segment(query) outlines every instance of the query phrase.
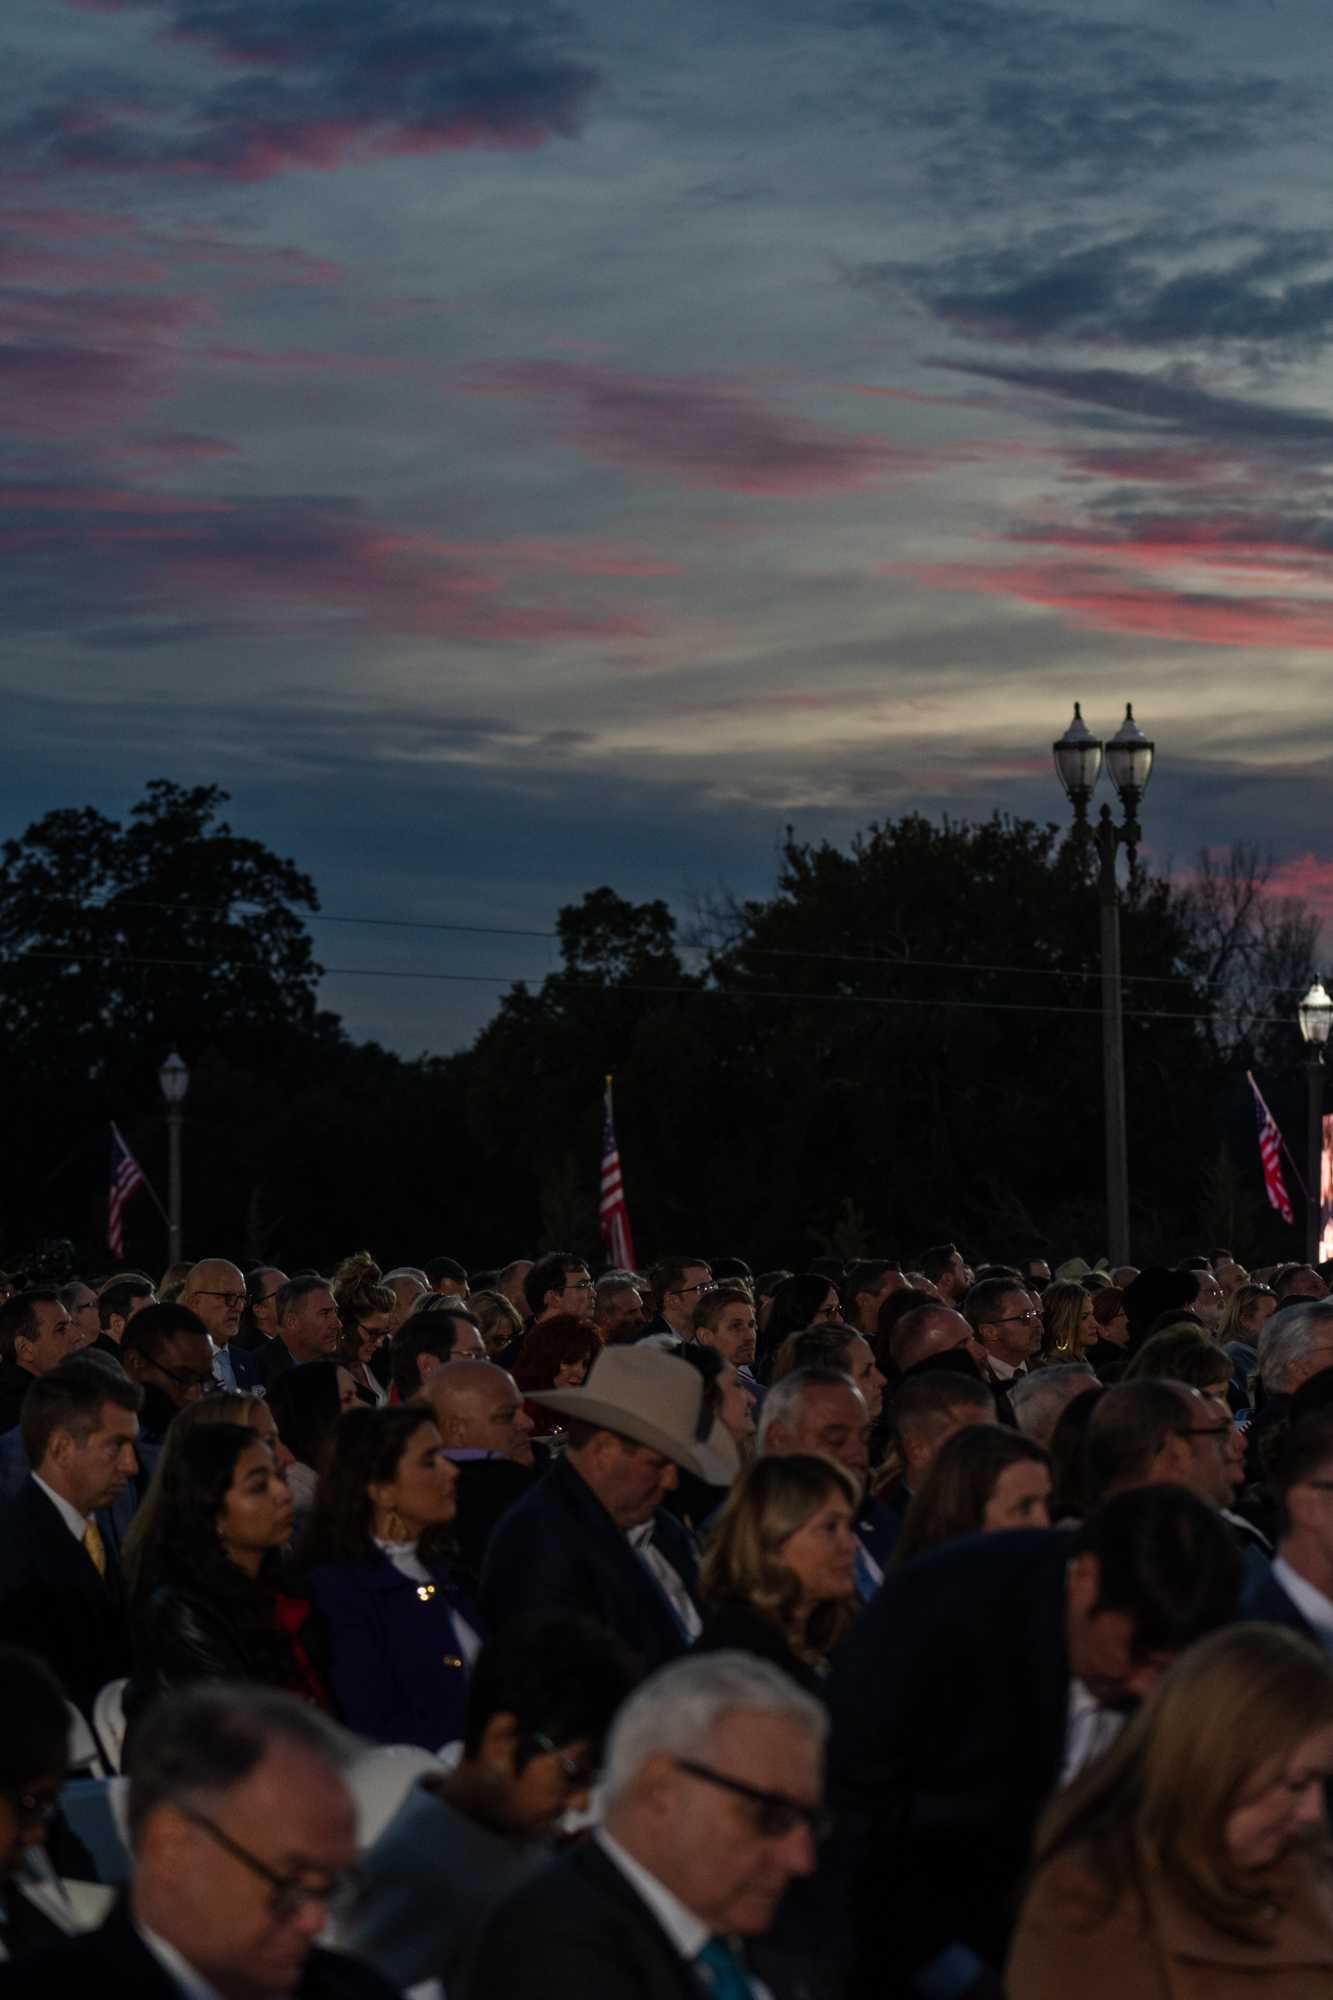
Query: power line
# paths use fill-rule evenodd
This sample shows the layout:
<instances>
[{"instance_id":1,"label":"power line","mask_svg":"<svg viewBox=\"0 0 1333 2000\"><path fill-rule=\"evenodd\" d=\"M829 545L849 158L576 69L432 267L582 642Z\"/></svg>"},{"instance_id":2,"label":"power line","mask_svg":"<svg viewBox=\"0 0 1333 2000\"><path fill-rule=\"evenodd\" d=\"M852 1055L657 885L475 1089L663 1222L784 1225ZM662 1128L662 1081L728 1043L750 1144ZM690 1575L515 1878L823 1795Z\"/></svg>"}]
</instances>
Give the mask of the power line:
<instances>
[{"instance_id":1,"label":"power line","mask_svg":"<svg viewBox=\"0 0 1333 2000\"><path fill-rule=\"evenodd\" d=\"M763 989L740 991L719 987L677 986L631 982L614 986L600 981L594 990L607 994L633 993L745 1003L758 1000L787 1002L799 1005L850 1005L886 1008L928 1008L933 1011L998 1011L1101 1019L1102 1008L1076 1005L1052 1006L1019 1002L817 993ZM131 955L31 951L18 954L11 963L29 960L198 970L217 966L224 961L200 958L153 958ZM325 976L507 985L513 983L513 973L471 974L389 968L348 966L323 968ZM1124 1009L1125 1019L1173 1021L1180 1023L1212 1024L1214 1016L1163 1009ZM1254 1016L1254 1025L1286 1024L1287 1016Z\"/></svg>"}]
</instances>

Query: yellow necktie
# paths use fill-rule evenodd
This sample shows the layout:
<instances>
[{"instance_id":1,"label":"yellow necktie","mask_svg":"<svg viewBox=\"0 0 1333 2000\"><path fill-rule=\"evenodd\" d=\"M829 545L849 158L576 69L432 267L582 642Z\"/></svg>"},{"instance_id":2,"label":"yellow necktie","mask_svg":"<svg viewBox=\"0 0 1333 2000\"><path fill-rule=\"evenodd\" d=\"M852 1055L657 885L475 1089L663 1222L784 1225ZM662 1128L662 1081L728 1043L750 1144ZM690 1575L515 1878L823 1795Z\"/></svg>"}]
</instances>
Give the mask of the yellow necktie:
<instances>
[{"instance_id":1,"label":"yellow necktie","mask_svg":"<svg viewBox=\"0 0 1333 2000\"><path fill-rule=\"evenodd\" d=\"M105 1578L107 1570L107 1556L104 1542L96 1523L90 1520L86 1526L82 1541L82 1546L96 1568L100 1577Z\"/></svg>"}]
</instances>

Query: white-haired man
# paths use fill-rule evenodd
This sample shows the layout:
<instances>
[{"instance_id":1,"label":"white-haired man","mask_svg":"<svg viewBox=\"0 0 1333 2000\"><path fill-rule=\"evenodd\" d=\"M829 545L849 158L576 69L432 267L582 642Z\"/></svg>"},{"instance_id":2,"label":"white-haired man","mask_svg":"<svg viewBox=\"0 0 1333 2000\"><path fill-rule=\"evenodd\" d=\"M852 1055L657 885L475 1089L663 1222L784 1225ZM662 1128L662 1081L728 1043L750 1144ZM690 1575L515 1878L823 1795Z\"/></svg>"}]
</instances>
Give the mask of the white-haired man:
<instances>
[{"instance_id":1,"label":"white-haired man","mask_svg":"<svg viewBox=\"0 0 1333 2000\"><path fill-rule=\"evenodd\" d=\"M789 1882L812 1873L822 1820L824 1709L778 1669L747 1654L725 1652L680 1660L647 1680L623 1707L611 1731L603 1780L604 1819L598 1830L503 1903L483 1932L469 1990L519 2000L676 2000L695 1992L721 2000L752 2000L760 1982L776 2000L796 2000L814 1990L794 1961L761 1946Z\"/></svg>"}]
</instances>

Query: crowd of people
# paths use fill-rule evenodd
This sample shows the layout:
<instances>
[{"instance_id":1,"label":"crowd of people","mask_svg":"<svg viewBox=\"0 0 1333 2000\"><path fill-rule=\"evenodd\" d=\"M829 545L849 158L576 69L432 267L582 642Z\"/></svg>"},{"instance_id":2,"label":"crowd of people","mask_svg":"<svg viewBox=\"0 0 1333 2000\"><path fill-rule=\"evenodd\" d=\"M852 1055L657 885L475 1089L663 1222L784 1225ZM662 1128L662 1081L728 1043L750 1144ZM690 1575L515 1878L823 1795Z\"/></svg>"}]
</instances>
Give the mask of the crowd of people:
<instances>
[{"instance_id":1,"label":"crowd of people","mask_svg":"<svg viewBox=\"0 0 1333 2000\"><path fill-rule=\"evenodd\" d=\"M1249 1272L1224 1249L1147 1269L969 1261L947 1243L907 1264L885 1256L754 1274L741 1257L668 1256L645 1272L603 1271L561 1250L480 1273L449 1257L384 1272L363 1252L326 1275L208 1258L168 1270L0 1287L0 2000L80 1975L187 2000L406 1992L440 1999L824 2000L1229 2000L1232 1993L1307 2000L1333 1981L1333 1872L1325 1793L1333 1777L1333 1302L1326 1272L1300 1263ZM120 1785L118 1832L91 1852L74 1809ZM368 1771L393 1797L366 1819Z\"/></svg>"}]
</instances>

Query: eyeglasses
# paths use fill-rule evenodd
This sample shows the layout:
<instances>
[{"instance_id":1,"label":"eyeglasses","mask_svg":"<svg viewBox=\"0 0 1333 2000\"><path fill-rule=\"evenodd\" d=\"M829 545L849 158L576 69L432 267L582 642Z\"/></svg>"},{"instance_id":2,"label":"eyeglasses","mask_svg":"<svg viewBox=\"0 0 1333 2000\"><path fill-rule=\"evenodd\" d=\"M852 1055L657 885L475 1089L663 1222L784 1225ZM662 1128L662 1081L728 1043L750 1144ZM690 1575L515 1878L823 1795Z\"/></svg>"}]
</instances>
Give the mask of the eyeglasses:
<instances>
[{"instance_id":1,"label":"eyeglasses","mask_svg":"<svg viewBox=\"0 0 1333 2000\"><path fill-rule=\"evenodd\" d=\"M13 1808L21 1830L28 1830L49 1825L54 1819L59 1809L59 1795L3 1790L0 1794Z\"/></svg>"},{"instance_id":2,"label":"eyeglasses","mask_svg":"<svg viewBox=\"0 0 1333 2000\"><path fill-rule=\"evenodd\" d=\"M596 1782L600 1771L596 1765L561 1753L552 1739L543 1732L532 1732L529 1740L545 1754L556 1754L559 1758L559 1768L562 1778L570 1790L590 1789Z\"/></svg>"},{"instance_id":3,"label":"eyeglasses","mask_svg":"<svg viewBox=\"0 0 1333 2000\"><path fill-rule=\"evenodd\" d=\"M1183 1435L1220 1438L1229 1435L1233 1427L1229 1419L1226 1423L1213 1426L1193 1426L1185 1427L1180 1434Z\"/></svg>"},{"instance_id":4,"label":"eyeglasses","mask_svg":"<svg viewBox=\"0 0 1333 2000\"><path fill-rule=\"evenodd\" d=\"M295 1918L307 1903L317 1903L332 1907L350 1901L358 1885L357 1871L351 1869L328 1875L323 1882L313 1882L298 1874L284 1874L273 1869L232 1838L210 1818L177 1802L176 1809L183 1817L201 1828L224 1850L268 1884L272 1892L270 1909L274 1922L285 1923Z\"/></svg>"},{"instance_id":5,"label":"eyeglasses","mask_svg":"<svg viewBox=\"0 0 1333 2000\"><path fill-rule=\"evenodd\" d=\"M285 1287L280 1286L258 1295L251 1301L251 1310L276 1298Z\"/></svg>"},{"instance_id":6,"label":"eyeglasses","mask_svg":"<svg viewBox=\"0 0 1333 2000\"><path fill-rule=\"evenodd\" d=\"M692 1295L701 1295L706 1292L716 1289L711 1280L690 1285L678 1287L671 1291L667 1296L680 1297L686 1297Z\"/></svg>"},{"instance_id":7,"label":"eyeglasses","mask_svg":"<svg viewBox=\"0 0 1333 2000\"><path fill-rule=\"evenodd\" d=\"M999 1315L986 1323L990 1324L999 1323L1031 1323L1037 1321L1041 1318L1041 1314L1035 1309L1030 1309L1022 1313L1014 1315Z\"/></svg>"},{"instance_id":8,"label":"eyeglasses","mask_svg":"<svg viewBox=\"0 0 1333 2000\"><path fill-rule=\"evenodd\" d=\"M243 1308L246 1302L246 1293L242 1291L223 1291L200 1288L192 1296L209 1296L221 1299L228 1308Z\"/></svg>"},{"instance_id":9,"label":"eyeglasses","mask_svg":"<svg viewBox=\"0 0 1333 2000\"><path fill-rule=\"evenodd\" d=\"M146 1364L179 1387L186 1389L196 1388L206 1390L214 1385L216 1379L211 1371L205 1372L171 1368L156 1360L151 1360Z\"/></svg>"},{"instance_id":10,"label":"eyeglasses","mask_svg":"<svg viewBox=\"0 0 1333 2000\"><path fill-rule=\"evenodd\" d=\"M564 1287L564 1291L573 1290L585 1292L592 1292L595 1288L593 1281L587 1277L576 1280L568 1280Z\"/></svg>"},{"instance_id":11,"label":"eyeglasses","mask_svg":"<svg viewBox=\"0 0 1333 2000\"><path fill-rule=\"evenodd\" d=\"M715 1771L692 1760L674 1759L676 1768L694 1777L746 1800L756 1807L755 1824L757 1832L765 1839L781 1839L803 1825L817 1842L827 1838L832 1826L832 1816L821 1808L809 1806L784 1794L767 1791Z\"/></svg>"}]
</instances>

